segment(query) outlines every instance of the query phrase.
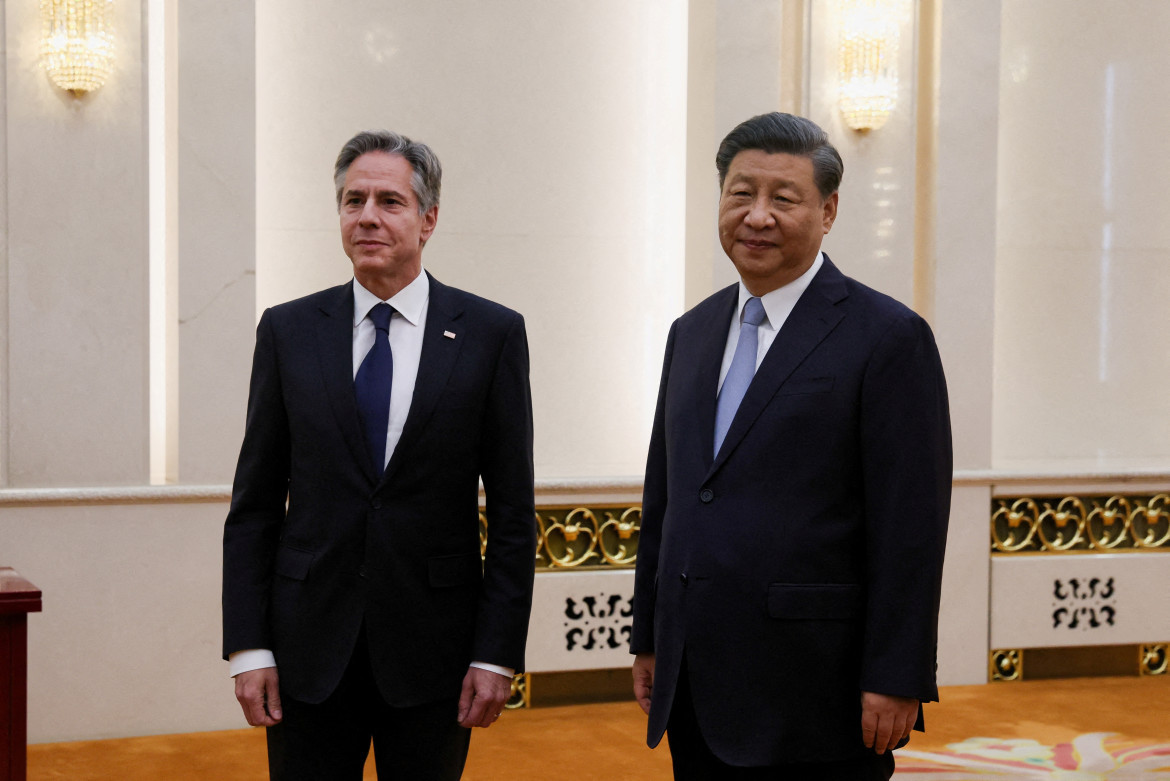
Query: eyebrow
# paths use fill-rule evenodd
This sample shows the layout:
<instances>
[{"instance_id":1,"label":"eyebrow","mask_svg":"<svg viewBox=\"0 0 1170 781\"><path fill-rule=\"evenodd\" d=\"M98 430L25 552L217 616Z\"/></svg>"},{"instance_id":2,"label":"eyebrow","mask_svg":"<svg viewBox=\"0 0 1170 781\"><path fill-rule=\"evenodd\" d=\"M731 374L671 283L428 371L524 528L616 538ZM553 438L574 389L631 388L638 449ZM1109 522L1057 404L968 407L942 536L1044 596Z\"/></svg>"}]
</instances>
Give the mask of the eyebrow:
<instances>
[{"instance_id":1,"label":"eyebrow","mask_svg":"<svg viewBox=\"0 0 1170 781\"><path fill-rule=\"evenodd\" d=\"M378 189L373 191L376 196L381 197L392 196L404 200L406 199L405 194L393 189ZM343 192L343 198L356 194L365 195L370 192L370 188L355 186L347 188Z\"/></svg>"}]
</instances>

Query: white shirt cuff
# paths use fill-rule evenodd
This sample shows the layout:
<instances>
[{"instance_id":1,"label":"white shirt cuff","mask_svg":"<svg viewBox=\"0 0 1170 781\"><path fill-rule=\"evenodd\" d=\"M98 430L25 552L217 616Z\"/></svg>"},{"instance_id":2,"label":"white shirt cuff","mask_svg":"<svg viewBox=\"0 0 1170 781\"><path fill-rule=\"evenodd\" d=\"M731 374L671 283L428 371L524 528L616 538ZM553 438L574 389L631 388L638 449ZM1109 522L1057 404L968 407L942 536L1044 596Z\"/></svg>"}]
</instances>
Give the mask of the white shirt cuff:
<instances>
[{"instance_id":1,"label":"white shirt cuff","mask_svg":"<svg viewBox=\"0 0 1170 781\"><path fill-rule=\"evenodd\" d=\"M472 667L485 670L505 676L509 678L514 677L514 669L486 663L472 661L469 666Z\"/></svg>"},{"instance_id":2,"label":"white shirt cuff","mask_svg":"<svg viewBox=\"0 0 1170 781\"><path fill-rule=\"evenodd\" d=\"M234 677L242 673L258 669L277 666L272 651L267 649L249 649L235 652L229 655L229 666L230 676Z\"/></svg>"}]
</instances>

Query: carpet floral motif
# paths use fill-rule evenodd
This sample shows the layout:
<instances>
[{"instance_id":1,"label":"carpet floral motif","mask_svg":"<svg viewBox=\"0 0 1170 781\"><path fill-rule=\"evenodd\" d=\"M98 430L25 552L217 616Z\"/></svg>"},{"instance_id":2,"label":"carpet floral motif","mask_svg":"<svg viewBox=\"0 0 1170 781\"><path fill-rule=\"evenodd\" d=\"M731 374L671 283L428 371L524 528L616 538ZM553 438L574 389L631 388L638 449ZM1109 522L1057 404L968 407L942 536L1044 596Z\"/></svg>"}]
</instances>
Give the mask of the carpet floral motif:
<instances>
[{"instance_id":1,"label":"carpet floral motif","mask_svg":"<svg viewBox=\"0 0 1170 781\"><path fill-rule=\"evenodd\" d=\"M899 750L895 778L907 781L964 781L968 779L1032 779L1050 781L1170 781L1170 743L1154 744L1136 741L1113 733L1092 733L1079 736L1071 742L1049 746L1029 739L1000 739L979 737L948 745L946 751L916 751L908 748Z\"/></svg>"}]
</instances>

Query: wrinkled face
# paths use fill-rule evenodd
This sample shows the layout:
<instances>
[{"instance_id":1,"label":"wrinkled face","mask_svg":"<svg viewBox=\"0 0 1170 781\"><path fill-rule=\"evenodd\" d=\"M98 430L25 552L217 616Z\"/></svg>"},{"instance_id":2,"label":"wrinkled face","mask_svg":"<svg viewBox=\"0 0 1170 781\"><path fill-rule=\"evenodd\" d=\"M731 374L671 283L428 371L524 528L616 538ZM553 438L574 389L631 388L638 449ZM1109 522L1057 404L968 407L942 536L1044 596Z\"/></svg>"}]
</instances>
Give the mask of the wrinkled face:
<instances>
[{"instance_id":1,"label":"wrinkled face","mask_svg":"<svg viewBox=\"0 0 1170 781\"><path fill-rule=\"evenodd\" d=\"M395 293L416 277L421 270L421 255L423 246L434 230L437 218L438 205L419 215L418 201L411 187L412 165L400 155L372 152L360 156L350 165L345 178L339 210L343 247L353 264L355 276L366 288L380 296L387 286Z\"/></svg>"},{"instance_id":2,"label":"wrinkled face","mask_svg":"<svg viewBox=\"0 0 1170 781\"><path fill-rule=\"evenodd\" d=\"M735 266L746 286L753 295L762 295L792 281L808 270L819 252L822 239L831 229L836 215L838 196L834 193L823 199L814 181L812 161L806 157L746 149L732 158L720 196L718 226L721 245Z\"/></svg>"}]
</instances>

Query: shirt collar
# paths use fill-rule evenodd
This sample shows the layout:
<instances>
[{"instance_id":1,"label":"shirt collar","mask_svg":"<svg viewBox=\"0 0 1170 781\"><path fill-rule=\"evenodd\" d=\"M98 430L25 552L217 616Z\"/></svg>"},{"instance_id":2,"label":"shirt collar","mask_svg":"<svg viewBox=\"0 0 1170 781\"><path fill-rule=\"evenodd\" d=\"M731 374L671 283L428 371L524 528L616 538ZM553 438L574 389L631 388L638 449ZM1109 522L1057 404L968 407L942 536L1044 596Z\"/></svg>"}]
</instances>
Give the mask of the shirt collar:
<instances>
[{"instance_id":1,"label":"shirt collar","mask_svg":"<svg viewBox=\"0 0 1170 781\"><path fill-rule=\"evenodd\" d=\"M766 324L762 323L761 326L777 329L786 319L823 264L823 253L818 252L813 264L798 278L760 297L761 302L767 316ZM742 321L744 308L749 298L753 297L741 280L739 284L739 298L737 310L740 324Z\"/></svg>"},{"instance_id":2,"label":"shirt collar","mask_svg":"<svg viewBox=\"0 0 1170 781\"><path fill-rule=\"evenodd\" d=\"M429 296L429 278L425 271L421 271L414 280L387 301L398 313L412 325L419 326L425 304ZM365 288L355 277L353 281L354 301L354 324L355 328L366 316L372 308L383 301Z\"/></svg>"}]
</instances>

